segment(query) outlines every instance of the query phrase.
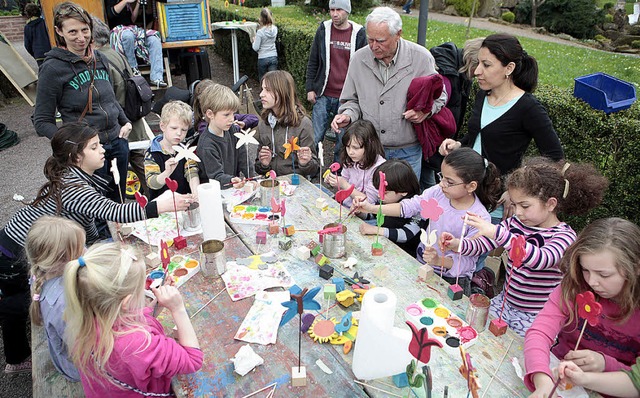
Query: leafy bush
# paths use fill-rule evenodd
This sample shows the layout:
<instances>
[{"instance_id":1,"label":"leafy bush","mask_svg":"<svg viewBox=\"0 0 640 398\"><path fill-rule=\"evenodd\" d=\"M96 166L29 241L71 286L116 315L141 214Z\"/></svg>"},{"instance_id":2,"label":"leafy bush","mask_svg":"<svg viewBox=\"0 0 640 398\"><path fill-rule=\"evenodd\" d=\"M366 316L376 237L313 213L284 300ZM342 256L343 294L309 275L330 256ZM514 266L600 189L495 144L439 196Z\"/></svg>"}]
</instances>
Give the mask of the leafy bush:
<instances>
[{"instance_id":1,"label":"leafy bush","mask_svg":"<svg viewBox=\"0 0 640 398\"><path fill-rule=\"evenodd\" d=\"M640 40L634 40L633 42L632 40L631 47L635 49L640 49Z\"/></svg>"},{"instance_id":2,"label":"leafy bush","mask_svg":"<svg viewBox=\"0 0 640 398\"><path fill-rule=\"evenodd\" d=\"M604 22L608 23L612 23L614 19L614 16L608 13L604 15Z\"/></svg>"},{"instance_id":3,"label":"leafy bush","mask_svg":"<svg viewBox=\"0 0 640 398\"><path fill-rule=\"evenodd\" d=\"M614 10L613 9L615 5L613 2L608 2L604 4L602 8L606 11L608 12L612 10Z\"/></svg>"},{"instance_id":4,"label":"leafy bush","mask_svg":"<svg viewBox=\"0 0 640 398\"><path fill-rule=\"evenodd\" d=\"M600 41L606 40L606 37L602 36L604 35L597 34L599 35L595 35L594 38L595 40Z\"/></svg>"},{"instance_id":5,"label":"leafy bush","mask_svg":"<svg viewBox=\"0 0 640 398\"><path fill-rule=\"evenodd\" d=\"M512 12L508 11L508 12L503 13L501 17L503 21L510 23L513 23L515 19L515 14Z\"/></svg>"},{"instance_id":6,"label":"leafy bush","mask_svg":"<svg viewBox=\"0 0 640 398\"><path fill-rule=\"evenodd\" d=\"M595 7L595 0L547 0L544 4L539 7L537 13L537 25L545 27L549 31L553 33L564 33L580 39L592 38L595 33L595 27L604 20L604 11ZM531 1L518 2L520 3L516 7L516 22L528 24L531 19Z\"/></svg>"},{"instance_id":7,"label":"leafy bush","mask_svg":"<svg viewBox=\"0 0 640 398\"><path fill-rule=\"evenodd\" d=\"M255 8L261 8L269 6L272 2L269 0L245 0L244 6L246 7Z\"/></svg>"},{"instance_id":8,"label":"leafy bush","mask_svg":"<svg viewBox=\"0 0 640 398\"><path fill-rule=\"evenodd\" d=\"M446 5L453 5L457 13L461 16L470 16L473 4L473 0L446 0ZM476 7L476 11L480 6L481 1Z\"/></svg>"}]
</instances>

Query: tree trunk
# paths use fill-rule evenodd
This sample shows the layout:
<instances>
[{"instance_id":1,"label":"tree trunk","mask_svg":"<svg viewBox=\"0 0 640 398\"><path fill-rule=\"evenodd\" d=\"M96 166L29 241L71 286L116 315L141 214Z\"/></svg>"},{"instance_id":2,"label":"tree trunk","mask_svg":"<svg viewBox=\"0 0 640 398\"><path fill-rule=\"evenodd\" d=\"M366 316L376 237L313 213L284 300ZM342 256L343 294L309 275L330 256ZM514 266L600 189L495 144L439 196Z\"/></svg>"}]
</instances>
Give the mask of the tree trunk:
<instances>
[{"instance_id":1,"label":"tree trunk","mask_svg":"<svg viewBox=\"0 0 640 398\"><path fill-rule=\"evenodd\" d=\"M531 26L535 28L536 26L536 18L537 8L537 4L536 0L532 0L531 20Z\"/></svg>"}]
</instances>

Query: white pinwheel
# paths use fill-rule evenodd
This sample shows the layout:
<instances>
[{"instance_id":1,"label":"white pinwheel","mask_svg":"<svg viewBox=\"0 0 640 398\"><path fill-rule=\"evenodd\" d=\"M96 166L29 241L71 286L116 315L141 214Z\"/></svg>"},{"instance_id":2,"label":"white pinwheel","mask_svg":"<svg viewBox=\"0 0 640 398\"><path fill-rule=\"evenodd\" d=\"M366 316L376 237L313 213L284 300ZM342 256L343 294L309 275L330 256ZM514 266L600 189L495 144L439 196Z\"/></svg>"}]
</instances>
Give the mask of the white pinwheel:
<instances>
[{"instance_id":1,"label":"white pinwheel","mask_svg":"<svg viewBox=\"0 0 640 398\"><path fill-rule=\"evenodd\" d=\"M436 230L430 231L430 233L428 233L423 229L421 229L421 233L420 238L421 242L427 247L431 247L432 246L436 243L437 239L437 237Z\"/></svg>"},{"instance_id":2,"label":"white pinwheel","mask_svg":"<svg viewBox=\"0 0 640 398\"><path fill-rule=\"evenodd\" d=\"M115 157L113 160L112 158L110 170L112 173L114 178L114 182L116 186L119 186L120 180L120 174L117 165L117 160Z\"/></svg>"},{"instance_id":3,"label":"white pinwheel","mask_svg":"<svg viewBox=\"0 0 640 398\"><path fill-rule=\"evenodd\" d=\"M238 138L238 142L236 144L236 149L240 148L243 145L247 145L251 143L252 144L259 145L259 143L254 137L256 130L252 130L246 129L245 130L241 130L241 132L237 132L233 134Z\"/></svg>"},{"instance_id":4,"label":"white pinwheel","mask_svg":"<svg viewBox=\"0 0 640 398\"><path fill-rule=\"evenodd\" d=\"M192 160L196 162L201 162L200 158L195 154L196 146L187 147L183 144L179 144L172 147L177 153L175 159L177 163L183 159Z\"/></svg>"}]
</instances>

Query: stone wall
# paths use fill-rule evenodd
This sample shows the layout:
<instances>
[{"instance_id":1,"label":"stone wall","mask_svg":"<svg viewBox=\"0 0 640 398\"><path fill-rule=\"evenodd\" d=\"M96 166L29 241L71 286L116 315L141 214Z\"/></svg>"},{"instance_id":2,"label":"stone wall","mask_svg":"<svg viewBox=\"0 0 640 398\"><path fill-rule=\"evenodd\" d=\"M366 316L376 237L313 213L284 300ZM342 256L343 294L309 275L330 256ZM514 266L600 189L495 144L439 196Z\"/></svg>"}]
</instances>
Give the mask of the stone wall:
<instances>
[{"instance_id":1,"label":"stone wall","mask_svg":"<svg viewBox=\"0 0 640 398\"><path fill-rule=\"evenodd\" d=\"M26 18L22 16L0 16L0 32L2 32L8 41L15 42L23 42L23 37L24 27L26 23Z\"/></svg>"}]
</instances>

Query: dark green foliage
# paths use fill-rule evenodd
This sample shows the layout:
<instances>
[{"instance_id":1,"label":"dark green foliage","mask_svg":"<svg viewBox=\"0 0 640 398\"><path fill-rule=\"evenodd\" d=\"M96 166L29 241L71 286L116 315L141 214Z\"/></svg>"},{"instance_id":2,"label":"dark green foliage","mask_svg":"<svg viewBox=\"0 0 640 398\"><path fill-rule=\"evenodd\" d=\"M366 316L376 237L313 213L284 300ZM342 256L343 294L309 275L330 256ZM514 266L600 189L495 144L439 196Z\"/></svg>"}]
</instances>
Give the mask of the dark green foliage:
<instances>
[{"instance_id":1,"label":"dark green foliage","mask_svg":"<svg viewBox=\"0 0 640 398\"><path fill-rule=\"evenodd\" d=\"M352 13L359 12L368 12L369 9L378 5L381 2L374 0L351 0ZM329 8L328 6L329 2L328 0L311 0L310 6L316 8L320 9L324 12L328 12ZM303 3L305 2L301 1Z\"/></svg>"},{"instance_id":2,"label":"dark green foliage","mask_svg":"<svg viewBox=\"0 0 640 398\"><path fill-rule=\"evenodd\" d=\"M245 7L256 8L261 8L269 6L272 2L269 0L245 0L245 4L244 2Z\"/></svg>"},{"instance_id":3,"label":"dark green foliage","mask_svg":"<svg viewBox=\"0 0 640 398\"><path fill-rule=\"evenodd\" d=\"M457 13L461 16L470 16L473 4L473 0L446 0L446 5L453 5ZM476 6L476 12L482 2L483 1L479 1L479 2Z\"/></svg>"},{"instance_id":4,"label":"dark green foliage","mask_svg":"<svg viewBox=\"0 0 640 398\"><path fill-rule=\"evenodd\" d=\"M549 31L553 33L565 33L580 39L592 38L595 33L595 26L601 23L604 19L604 10L596 8L595 0L547 0L544 4L539 7L537 13L537 25L545 27ZM531 1L525 1L519 3L516 7L516 21L519 23L529 24L531 20Z\"/></svg>"},{"instance_id":5,"label":"dark green foliage","mask_svg":"<svg viewBox=\"0 0 640 398\"><path fill-rule=\"evenodd\" d=\"M513 23L515 19L515 14L512 12L508 11L508 12L503 13L501 17L503 21L510 23Z\"/></svg>"}]
</instances>

